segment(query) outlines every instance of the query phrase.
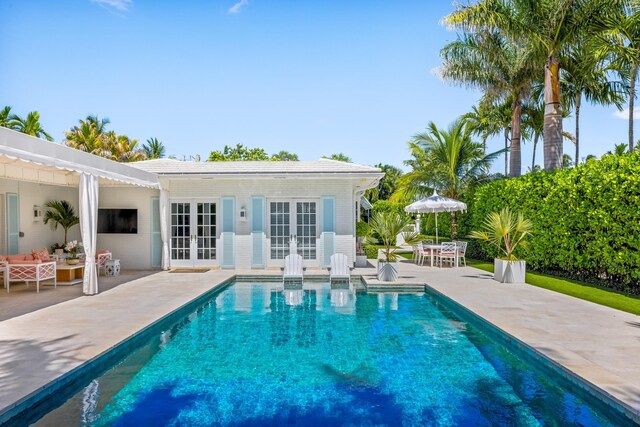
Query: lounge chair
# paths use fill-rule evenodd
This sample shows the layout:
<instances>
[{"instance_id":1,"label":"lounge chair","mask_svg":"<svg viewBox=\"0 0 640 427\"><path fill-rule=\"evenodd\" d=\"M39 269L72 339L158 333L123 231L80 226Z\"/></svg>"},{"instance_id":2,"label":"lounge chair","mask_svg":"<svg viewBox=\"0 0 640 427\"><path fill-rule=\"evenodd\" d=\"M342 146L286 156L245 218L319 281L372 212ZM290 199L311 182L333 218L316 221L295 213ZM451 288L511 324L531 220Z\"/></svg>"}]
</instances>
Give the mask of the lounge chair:
<instances>
[{"instance_id":1,"label":"lounge chair","mask_svg":"<svg viewBox=\"0 0 640 427\"><path fill-rule=\"evenodd\" d=\"M340 253L336 253L331 256L330 261L329 274L330 272L330 283L334 283L336 281L345 281L350 284L350 269L348 263L348 259L346 255Z\"/></svg>"},{"instance_id":2,"label":"lounge chair","mask_svg":"<svg viewBox=\"0 0 640 427\"><path fill-rule=\"evenodd\" d=\"M287 281L300 280L298 281L303 282L303 273L304 269L302 256L296 254L286 255L285 262L283 272L283 284Z\"/></svg>"}]
</instances>

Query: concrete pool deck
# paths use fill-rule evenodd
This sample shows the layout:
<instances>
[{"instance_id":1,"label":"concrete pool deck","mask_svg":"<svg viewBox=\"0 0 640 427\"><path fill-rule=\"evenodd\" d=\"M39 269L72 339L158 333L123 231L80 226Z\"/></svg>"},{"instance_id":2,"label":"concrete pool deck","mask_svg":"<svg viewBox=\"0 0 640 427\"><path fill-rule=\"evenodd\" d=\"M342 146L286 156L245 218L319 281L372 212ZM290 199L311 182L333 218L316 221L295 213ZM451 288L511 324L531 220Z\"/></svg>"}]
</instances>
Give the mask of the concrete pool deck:
<instances>
[{"instance_id":1,"label":"concrete pool deck","mask_svg":"<svg viewBox=\"0 0 640 427\"><path fill-rule=\"evenodd\" d=\"M425 284L472 311L492 324L527 344L535 350L566 367L605 392L623 405L636 421L640 420L640 339L640 317L528 285L505 285L493 281L490 274L473 268L443 269L416 266L408 261L400 264L400 282L409 286L404 288L410 292ZM201 273L175 273L161 272L125 283L96 296L80 297L0 322L0 424L3 414L66 373L98 356L142 329L197 298L233 276L279 275L278 271L255 271L226 270ZM362 276L367 284L378 291L396 291L404 289L396 284L391 285L375 281L375 268L355 269L353 274ZM311 270L306 275L326 276L325 272Z\"/></svg>"}]
</instances>

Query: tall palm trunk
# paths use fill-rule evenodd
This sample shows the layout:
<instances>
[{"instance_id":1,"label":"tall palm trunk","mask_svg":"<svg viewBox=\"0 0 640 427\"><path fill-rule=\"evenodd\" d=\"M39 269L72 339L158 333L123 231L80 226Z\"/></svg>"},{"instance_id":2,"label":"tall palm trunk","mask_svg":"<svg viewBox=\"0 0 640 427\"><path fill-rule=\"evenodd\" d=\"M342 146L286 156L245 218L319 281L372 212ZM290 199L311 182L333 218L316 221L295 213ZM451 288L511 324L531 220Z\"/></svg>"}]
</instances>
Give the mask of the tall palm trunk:
<instances>
[{"instance_id":1,"label":"tall palm trunk","mask_svg":"<svg viewBox=\"0 0 640 427\"><path fill-rule=\"evenodd\" d=\"M543 139L544 149L544 166L545 170L561 169L563 156L562 123L562 113L560 103L560 73L559 58L550 55L545 70L545 79L544 92L545 104L544 127Z\"/></svg>"},{"instance_id":2,"label":"tall palm trunk","mask_svg":"<svg viewBox=\"0 0 640 427\"><path fill-rule=\"evenodd\" d=\"M504 132L505 152L505 162L504 160L505 166L505 170L504 174L506 178L508 175L509 158L508 157L509 137L509 129L505 128Z\"/></svg>"},{"instance_id":3,"label":"tall palm trunk","mask_svg":"<svg viewBox=\"0 0 640 427\"><path fill-rule=\"evenodd\" d=\"M640 63L636 62L632 65L630 79L629 106L629 125L628 123L629 131L629 140L628 144L629 148L629 152L633 151L634 147L634 121L635 87L636 81L638 73L638 68Z\"/></svg>"},{"instance_id":4,"label":"tall palm trunk","mask_svg":"<svg viewBox=\"0 0 640 427\"><path fill-rule=\"evenodd\" d=\"M517 177L521 175L521 122L522 108L521 101L517 96L514 100L512 110L511 134L510 157L510 177Z\"/></svg>"},{"instance_id":5,"label":"tall palm trunk","mask_svg":"<svg viewBox=\"0 0 640 427\"><path fill-rule=\"evenodd\" d=\"M579 122L581 103L582 93L581 91L576 95L575 104L576 102L575 121L575 165L577 166L579 163L579 146L580 148L579 141Z\"/></svg>"},{"instance_id":6,"label":"tall palm trunk","mask_svg":"<svg viewBox=\"0 0 640 427\"><path fill-rule=\"evenodd\" d=\"M532 164L531 168L531 172L534 172L535 166L535 162L537 145L538 143L540 134L536 132L534 135L533 148Z\"/></svg>"},{"instance_id":7,"label":"tall palm trunk","mask_svg":"<svg viewBox=\"0 0 640 427\"><path fill-rule=\"evenodd\" d=\"M457 217L456 212L452 212L450 213L451 217L451 238L452 240L456 240L458 236L457 235Z\"/></svg>"}]
</instances>

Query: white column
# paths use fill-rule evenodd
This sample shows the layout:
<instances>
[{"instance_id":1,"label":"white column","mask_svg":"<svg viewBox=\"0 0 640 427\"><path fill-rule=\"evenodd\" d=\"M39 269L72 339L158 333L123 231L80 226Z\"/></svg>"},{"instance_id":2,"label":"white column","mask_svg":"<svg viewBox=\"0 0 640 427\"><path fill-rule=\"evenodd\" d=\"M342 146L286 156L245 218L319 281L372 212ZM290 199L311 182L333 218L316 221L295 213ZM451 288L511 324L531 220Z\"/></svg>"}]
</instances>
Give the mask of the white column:
<instances>
[{"instance_id":1,"label":"white column","mask_svg":"<svg viewBox=\"0 0 640 427\"><path fill-rule=\"evenodd\" d=\"M80 173L79 198L79 211L81 235L86 256L85 261L83 284L83 292L87 295L93 295L98 293L98 281L95 254L96 255L97 226L98 210L98 178L92 174Z\"/></svg>"},{"instance_id":2,"label":"white column","mask_svg":"<svg viewBox=\"0 0 640 427\"><path fill-rule=\"evenodd\" d=\"M169 235L170 237L170 209L169 194L167 190L161 189L159 201L159 210L160 226L162 245L162 269L166 270L170 269Z\"/></svg>"}]
</instances>

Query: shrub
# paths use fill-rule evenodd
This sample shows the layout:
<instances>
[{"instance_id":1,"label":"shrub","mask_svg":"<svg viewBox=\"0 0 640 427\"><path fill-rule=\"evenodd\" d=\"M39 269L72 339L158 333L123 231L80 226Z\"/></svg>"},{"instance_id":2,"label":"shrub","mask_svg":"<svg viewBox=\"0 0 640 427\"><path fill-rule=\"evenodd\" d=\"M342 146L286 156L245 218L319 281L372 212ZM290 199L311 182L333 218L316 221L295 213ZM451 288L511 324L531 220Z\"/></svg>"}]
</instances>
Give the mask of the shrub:
<instances>
[{"instance_id":1,"label":"shrub","mask_svg":"<svg viewBox=\"0 0 640 427\"><path fill-rule=\"evenodd\" d=\"M622 156L610 155L603 156L601 160L584 163L576 167L551 173L545 172L530 174L517 178L492 182L478 189L470 209L472 229L480 229L482 222L489 212L498 211L507 206L515 212L520 212L534 223L526 254L517 254L525 257L531 267L536 270L599 283L608 287L638 294L640 289L640 152L633 152ZM496 253L487 244L479 243L478 253L485 259L491 259Z\"/></svg>"},{"instance_id":2,"label":"shrub","mask_svg":"<svg viewBox=\"0 0 640 427\"><path fill-rule=\"evenodd\" d=\"M366 237L369 233L370 232L370 228L369 224L363 221L358 221L356 224L356 237Z\"/></svg>"},{"instance_id":3,"label":"shrub","mask_svg":"<svg viewBox=\"0 0 640 427\"><path fill-rule=\"evenodd\" d=\"M364 250L367 257L367 259L377 259L378 253L379 248L381 248L381 246L373 244L365 244L364 246Z\"/></svg>"}]
</instances>

